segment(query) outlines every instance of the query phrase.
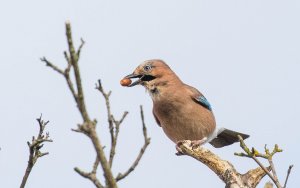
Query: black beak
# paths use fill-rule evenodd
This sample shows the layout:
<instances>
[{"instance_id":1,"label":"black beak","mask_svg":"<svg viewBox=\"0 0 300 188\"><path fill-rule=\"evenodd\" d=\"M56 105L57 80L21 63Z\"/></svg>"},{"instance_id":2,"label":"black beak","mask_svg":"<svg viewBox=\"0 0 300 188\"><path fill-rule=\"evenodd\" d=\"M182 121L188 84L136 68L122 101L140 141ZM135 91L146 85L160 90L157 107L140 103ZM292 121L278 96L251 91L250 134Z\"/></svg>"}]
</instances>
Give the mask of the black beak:
<instances>
[{"instance_id":1,"label":"black beak","mask_svg":"<svg viewBox=\"0 0 300 188\"><path fill-rule=\"evenodd\" d=\"M132 73L133 74L130 74L124 77L129 79L133 78L137 78L139 79L129 85L127 86L130 87L140 84L142 81L142 77L143 79L144 75L140 75Z\"/></svg>"}]
</instances>

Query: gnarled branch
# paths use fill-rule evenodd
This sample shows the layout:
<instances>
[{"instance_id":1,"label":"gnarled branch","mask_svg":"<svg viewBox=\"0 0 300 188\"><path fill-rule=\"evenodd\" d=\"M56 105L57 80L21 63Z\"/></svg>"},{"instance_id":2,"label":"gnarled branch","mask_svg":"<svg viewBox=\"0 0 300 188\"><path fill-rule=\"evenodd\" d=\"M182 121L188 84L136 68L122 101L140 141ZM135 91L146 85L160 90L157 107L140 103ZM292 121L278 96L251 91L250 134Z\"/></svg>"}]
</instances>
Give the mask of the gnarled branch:
<instances>
[{"instance_id":1,"label":"gnarled branch","mask_svg":"<svg viewBox=\"0 0 300 188\"><path fill-rule=\"evenodd\" d=\"M226 184L226 188L237 188L235 187L244 188L254 188L266 174L264 170L259 167L248 171L247 173L243 174L238 173L232 164L228 161L222 159L218 156L206 148L202 147L195 148L191 147L191 141L188 140L181 142L181 145L179 145L180 151L184 154L192 157L204 164L208 167Z\"/></svg>"}]
</instances>

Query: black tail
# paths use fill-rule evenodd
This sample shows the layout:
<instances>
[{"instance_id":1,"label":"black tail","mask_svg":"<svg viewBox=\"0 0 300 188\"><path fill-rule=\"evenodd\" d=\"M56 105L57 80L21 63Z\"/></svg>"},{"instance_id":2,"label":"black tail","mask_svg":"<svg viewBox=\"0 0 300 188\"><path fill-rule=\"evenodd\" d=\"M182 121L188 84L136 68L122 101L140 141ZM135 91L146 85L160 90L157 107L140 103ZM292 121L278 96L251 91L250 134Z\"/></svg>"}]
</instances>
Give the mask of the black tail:
<instances>
[{"instance_id":1,"label":"black tail","mask_svg":"<svg viewBox=\"0 0 300 188\"><path fill-rule=\"evenodd\" d=\"M239 135L244 139L248 138L249 136L249 135L233 131L228 129L222 128L218 133L217 137L212 140L213 141L208 142L216 148L224 147L225 146L230 145L236 142L239 142L237 135Z\"/></svg>"}]
</instances>

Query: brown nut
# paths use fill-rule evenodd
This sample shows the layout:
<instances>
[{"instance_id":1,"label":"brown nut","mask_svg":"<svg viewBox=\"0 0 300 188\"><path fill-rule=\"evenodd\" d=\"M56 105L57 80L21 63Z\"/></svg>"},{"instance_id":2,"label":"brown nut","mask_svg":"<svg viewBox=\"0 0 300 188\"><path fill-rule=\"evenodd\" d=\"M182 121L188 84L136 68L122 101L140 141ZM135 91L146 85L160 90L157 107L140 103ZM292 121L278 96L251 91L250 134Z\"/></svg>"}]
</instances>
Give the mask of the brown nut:
<instances>
[{"instance_id":1,"label":"brown nut","mask_svg":"<svg viewBox=\"0 0 300 188\"><path fill-rule=\"evenodd\" d=\"M132 83L131 79L125 78L121 80L120 79L120 84L123 86L128 86Z\"/></svg>"}]
</instances>

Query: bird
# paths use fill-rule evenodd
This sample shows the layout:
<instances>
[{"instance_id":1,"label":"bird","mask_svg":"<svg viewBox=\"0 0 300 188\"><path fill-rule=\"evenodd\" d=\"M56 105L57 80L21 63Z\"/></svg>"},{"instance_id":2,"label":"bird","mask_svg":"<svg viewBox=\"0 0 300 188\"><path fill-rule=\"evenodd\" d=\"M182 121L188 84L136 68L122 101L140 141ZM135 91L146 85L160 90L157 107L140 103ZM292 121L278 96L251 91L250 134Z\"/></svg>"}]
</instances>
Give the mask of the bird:
<instances>
[{"instance_id":1,"label":"bird","mask_svg":"<svg viewBox=\"0 0 300 188\"><path fill-rule=\"evenodd\" d=\"M238 135L245 139L249 137L249 135L221 127L222 128L217 128L215 119L211 105L203 94L195 88L184 83L181 80L176 74L163 60L157 59L151 59L143 62L130 74L124 77L124 79L137 79L127 87L131 87L139 85L144 86L152 98L153 106L152 112L157 123L163 130L167 137L176 144L176 148L180 154L179 144L186 140L190 140L192 148L199 147L205 143L209 143L216 148L220 148L234 143L239 142Z\"/></svg>"}]
</instances>

